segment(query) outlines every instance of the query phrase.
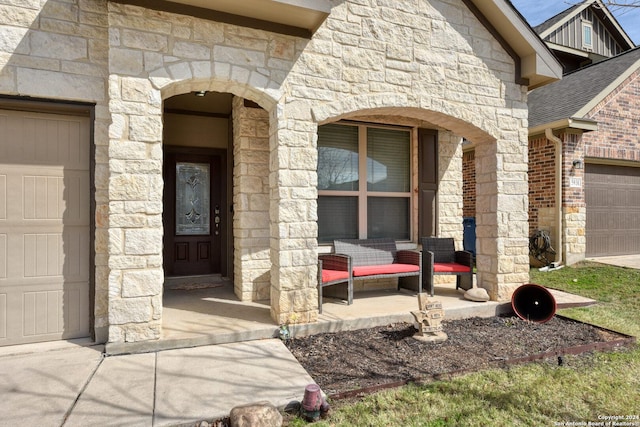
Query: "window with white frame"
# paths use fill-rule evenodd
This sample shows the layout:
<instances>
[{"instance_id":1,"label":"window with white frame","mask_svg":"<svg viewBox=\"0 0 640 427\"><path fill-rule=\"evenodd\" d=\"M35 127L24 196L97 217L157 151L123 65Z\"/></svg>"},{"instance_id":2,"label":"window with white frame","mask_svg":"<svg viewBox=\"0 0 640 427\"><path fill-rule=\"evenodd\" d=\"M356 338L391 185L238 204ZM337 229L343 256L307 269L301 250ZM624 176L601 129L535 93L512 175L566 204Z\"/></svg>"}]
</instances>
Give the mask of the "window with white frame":
<instances>
[{"instance_id":1,"label":"window with white frame","mask_svg":"<svg viewBox=\"0 0 640 427\"><path fill-rule=\"evenodd\" d=\"M592 34L593 30L592 24L589 22L583 22L582 25L582 36L583 34L582 40L583 48L591 49L593 46Z\"/></svg>"},{"instance_id":2,"label":"window with white frame","mask_svg":"<svg viewBox=\"0 0 640 427\"><path fill-rule=\"evenodd\" d=\"M397 240L411 240L411 131L406 129L360 124L345 123L324 125L318 128L318 230L320 243L328 243L339 238L393 238Z\"/></svg>"}]
</instances>

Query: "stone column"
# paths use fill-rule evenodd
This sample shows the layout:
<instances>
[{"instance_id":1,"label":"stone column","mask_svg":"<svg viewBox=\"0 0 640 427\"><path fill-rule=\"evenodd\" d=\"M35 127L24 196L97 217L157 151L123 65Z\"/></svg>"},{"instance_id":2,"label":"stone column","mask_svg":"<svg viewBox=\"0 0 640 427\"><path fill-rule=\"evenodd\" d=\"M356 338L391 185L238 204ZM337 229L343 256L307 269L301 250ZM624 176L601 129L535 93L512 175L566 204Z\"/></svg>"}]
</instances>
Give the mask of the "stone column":
<instances>
[{"instance_id":1,"label":"stone column","mask_svg":"<svg viewBox=\"0 0 640 427\"><path fill-rule=\"evenodd\" d=\"M271 316L278 324L316 322L318 314L317 293L317 150L317 125L310 119L309 108L304 106L284 108L279 107L273 110L271 117L270 158L270 210L271 242L270 246L271 260Z\"/></svg>"},{"instance_id":2,"label":"stone column","mask_svg":"<svg viewBox=\"0 0 640 427\"><path fill-rule=\"evenodd\" d=\"M563 142L563 179L562 186L563 224L562 228L563 238L563 258L568 266L584 260L586 255L586 209L584 173L584 145L581 131L573 131L568 129L560 136ZM583 162L583 169L573 168L573 160L579 160Z\"/></svg>"},{"instance_id":3,"label":"stone column","mask_svg":"<svg viewBox=\"0 0 640 427\"><path fill-rule=\"evenodd\" d=\"M463 196L461 176L462 176L462 146L461 142L462 138L447 131L438 131L439 145L439 173L438 206L439 216L438 227L439 227L437 235L444 237L453 237L456 241L456 247L462 248L463 232L463 225L462 221L463 213ZM452 279L454 276L440 276L441 278Z\"/></svg>"},{"instance_id":4,"label":"stone column","mask_svg":"<svg viewBox=\"0 0 640 427\"><path fill-rule=\"evenodd\" d=\"M162 113L159 92L152 87L148 80L142 79L112 76L109 82L110 102L109 106L113 119L109 131L109 231L108 251L109 325L109 342L128 342L158 339L161 331L162 289L164 278L162 262L162 248L163 226L162 220L163 198L162 155Z\"/></svg>"},{"instance_id":5,"label":"stone column","mask_svg":"<svg viewBox=\"0 0 640 427\"><path fill-rule=\"evenodd\" d=\"M269 299L271 282L270 277L271 263L269 249L270 240L269 215L269 116L266 110L259 108L251 108L244 106L244 100L238 96L233 98L233 147L234 157L233 180L233 194L234 212L233 216L234 240L234 291L239 300L246 301Z\"/></svg>"},{"instance_id":6,"label":"stone column","mask_svg":"<svg viewBox=\"0 0 640 427\"><path fill-rule=\"evenodd\" d=\"M483 142L476 147L476 188L477 194L476 219L478 284L487 290L492 300L507 301L515 289L529 280L528 231L528 192L527 137L525 129L519 132L503 133L511 138L498 139L495 143Z\"/></svg>"}]
</instances>

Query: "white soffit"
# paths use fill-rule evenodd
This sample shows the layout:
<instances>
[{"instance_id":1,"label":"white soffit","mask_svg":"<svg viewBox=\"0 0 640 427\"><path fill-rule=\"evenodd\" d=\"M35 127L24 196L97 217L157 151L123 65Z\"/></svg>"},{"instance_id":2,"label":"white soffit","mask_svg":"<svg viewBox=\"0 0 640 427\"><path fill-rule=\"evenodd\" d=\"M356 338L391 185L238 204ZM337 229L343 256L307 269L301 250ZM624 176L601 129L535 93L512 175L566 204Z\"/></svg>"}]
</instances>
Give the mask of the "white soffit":
<instances>
[{"instance_id":1,"label":"white soffit","mask_svg":"<svg viewBox=\"0 0 640 427\"><path fill-rule=\"evenodd\" d=\"M331 6L328 0L169 0L172 2L200 8L213 10L230 14L306 29L313 32L322 24L331 11Z\"/></svg>"}]
</instances>

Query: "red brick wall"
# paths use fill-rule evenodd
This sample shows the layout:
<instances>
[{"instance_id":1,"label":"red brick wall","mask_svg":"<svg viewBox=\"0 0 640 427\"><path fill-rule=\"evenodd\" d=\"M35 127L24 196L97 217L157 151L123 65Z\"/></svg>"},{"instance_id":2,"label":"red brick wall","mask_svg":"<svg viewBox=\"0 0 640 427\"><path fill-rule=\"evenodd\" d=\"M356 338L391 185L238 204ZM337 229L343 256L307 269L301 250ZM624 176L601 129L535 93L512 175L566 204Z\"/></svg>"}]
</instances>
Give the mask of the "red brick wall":
<instances>
[{"instance_id":1,"label":"red brick wall","mask_svg":"<svg viewBox=\"0 0 640 427\"><path fill-rule=\"evenodd\" d=\"M629 77L620 87L601 102L587 115L598 122L598 131L585 134L583 138L585 145L585 156L589 157L636 161L640 162L640 69Z\"/></svg>"},{"instance_id":2,"label":"red brick wall","mask_svg":"<svg viewBox=\"0 0 640 427\"><path fill-rule=\"evenodd\" d=\"M476 192L475 169L475 151L473 150L463 152L462 166L463 164L463 217L475 217L476 213Z\"/></svg>"},{"instance_id":3,"label":"red brick wall","mask_svg":"<svg viewBox=\"0 0 640 427\"><path fill-rule=\"evenodd\" d=\"M530 235L539 228L538 214L539 208L550 208L555 206L555 149L554 144L542 135L529 140L529 164L528 168L529 178L529 233Z\"/></svg>"},{"instance_id":4,"label":"red brick wall","mask_svg":"<svg viewBox=\"0 0 640 427\"><path fill-rule=\"evenodd\" d=\"M529 141L529 229L531 234L539 228L538 213L539 208L551 208L555 206L555 147L543 134ZM475 217L476 206L475 201L476 196L475 177L475 151L471 150L463 152L463 217ZM570 163L572 159L566 159L564 163Z\"/></svg>"}]
</instances>

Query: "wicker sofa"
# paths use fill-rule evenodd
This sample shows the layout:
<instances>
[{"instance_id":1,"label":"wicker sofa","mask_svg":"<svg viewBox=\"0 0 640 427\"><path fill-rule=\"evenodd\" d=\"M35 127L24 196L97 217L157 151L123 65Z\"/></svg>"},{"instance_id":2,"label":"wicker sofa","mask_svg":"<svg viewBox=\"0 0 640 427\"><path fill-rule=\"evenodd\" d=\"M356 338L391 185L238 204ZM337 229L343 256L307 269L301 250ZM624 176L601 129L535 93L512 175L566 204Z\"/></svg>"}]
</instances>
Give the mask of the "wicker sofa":
<instances>
[{"instance_id":1,"label":"wicker sofa","mask_svg":"<svg viewBox=\"0 0 640 427\"><path fill-rule=\"evenodd\" d=\"M322 288L333 285L346 284L347 288L347 302L351 305L353 298L353 281L358 280L392 278L398 278L398 288L402 287L421 292L422 288L422 258L420 252L411 250L398 250L394 239L382 238L379 239L342 239L334 241L334 254L319 255L319 270L318 277L319 311L322 312ZM348 277L344 276L348 270Z\"/></svg>"}]
</instances>

